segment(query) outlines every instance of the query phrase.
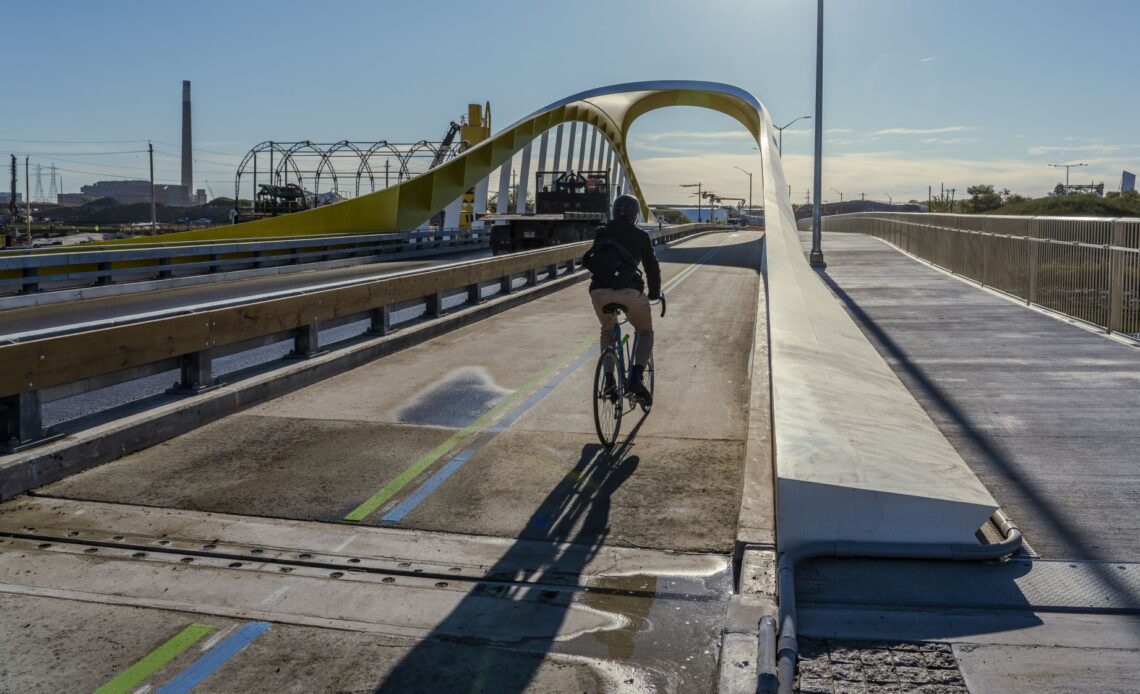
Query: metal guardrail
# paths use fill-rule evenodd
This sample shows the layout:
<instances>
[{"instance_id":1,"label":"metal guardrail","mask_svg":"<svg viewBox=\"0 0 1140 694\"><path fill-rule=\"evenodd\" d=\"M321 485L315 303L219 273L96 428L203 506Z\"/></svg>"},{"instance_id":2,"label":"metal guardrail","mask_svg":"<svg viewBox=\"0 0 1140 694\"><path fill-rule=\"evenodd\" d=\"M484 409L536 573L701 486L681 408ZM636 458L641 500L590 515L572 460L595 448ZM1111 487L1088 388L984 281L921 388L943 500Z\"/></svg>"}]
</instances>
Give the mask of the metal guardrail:
<instances>
[{"instance_id":1,"label":"metal guardrail","mask_svg":"<svg viewBox=\"0 0 1140 694\"><path fill-rule=\"evenodd\" d=\"M127 246L86 247L81 250L46 248L0 253L0 294L38 292L48 283L57 287L112 284L118 282L158 279L370 256L380 256L387 260L396 260L456 250L478 249L489 246L489 229L453 229L360 235L347 235L240 241L210 244L196 243L154 245L145 243Z\"/></svg>"},{"instance_id":2,"label":"metal guardrail","mask_svg":"<svg viewBox=\"0 0 1140 694\"><path fill-rule=\"evenodd\" d=\"M521 275L529 287L574 272L591 242L582 242L350 283L339 286L279 292L236 305L231 301L177 310L165 316L134 321L127 317L91 324L86 331L7 339L0 348L0 448L15 451L46 440L42 412L44 403L175 369L181 374L171 393L195 394L217 386L213 374L213 359L288 339L293 341L292 357L307 358L322 352L318 330L367 320L365 334L384 335L390 330L392 311L412 305L424 305L424 316L435 317L442 313L445 299L465 295L467 305L481 303L485 287L498 286L498 294L510 294ZM651 236L657 244L721 227L710 224L691 224L651 231Z\"/></svg>"},{"instance_id":3,"label":"metal guardrail","mask_svg":"<svg viewBox=\"0 0 1140 694\"><path fill-rule=\"evenodd\" d=\"M934 265L1035 305L1090 323L1112 333L1120 333L1140 340L1140 219L1112 218L1019 217L901 213L859 213L823 217L823 231L864 233L883 240Z\"/></svg>"}]
</instances>

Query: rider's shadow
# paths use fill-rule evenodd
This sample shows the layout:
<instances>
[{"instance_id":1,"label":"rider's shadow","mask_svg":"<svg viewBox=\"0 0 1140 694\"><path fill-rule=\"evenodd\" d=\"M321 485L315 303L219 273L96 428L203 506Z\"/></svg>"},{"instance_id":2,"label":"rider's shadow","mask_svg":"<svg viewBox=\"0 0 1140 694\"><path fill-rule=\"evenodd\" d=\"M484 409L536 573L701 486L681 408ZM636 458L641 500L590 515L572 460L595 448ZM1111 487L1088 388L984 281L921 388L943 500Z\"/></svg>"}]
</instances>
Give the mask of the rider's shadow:
<instances>
[{"instance_id":1,"label":"rider's shadow","mask_svg":"<svg viewBox=\"0 0 1140 694\"><path fill-rule=\"evenodd\" d=\"M376 687L376 692L521 692L527 690L560 632L572 604L570 591L549 590L551 585L578 585L586 565L596 556L610 532L609 520L612 494L633 475L639 464L638 456L627 456L644 415L620 446L608 451L598 444L585 445L576 464L537 507L517 541L487 573L488 578L504 581L483 583L474 590L392 669L391 673ZM548 676L576 689L573 669L548 666ZM500 639L492 640L480 635L481 626L492 626ZM520 601L539 601L543 609L519 609ZM512 629L518 630L515 639L510 636Z\"/></svg>"}]
</instances>

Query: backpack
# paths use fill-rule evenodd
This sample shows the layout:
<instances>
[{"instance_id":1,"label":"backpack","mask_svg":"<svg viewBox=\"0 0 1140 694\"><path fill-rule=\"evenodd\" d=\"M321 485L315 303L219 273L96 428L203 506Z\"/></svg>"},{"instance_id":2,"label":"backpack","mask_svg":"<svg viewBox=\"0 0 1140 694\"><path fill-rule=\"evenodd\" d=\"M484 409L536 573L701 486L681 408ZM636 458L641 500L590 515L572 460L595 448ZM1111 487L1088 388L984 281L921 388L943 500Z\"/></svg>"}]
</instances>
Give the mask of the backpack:
<instances>
[{"instance_id":1,"label":"backpack","mask_svg":"<svg viewBox=\"0 0 1140 694\"><path fill-rule=\"evenodd\" d=\"M582 265L591 272L595 281L602 286L614 290L629 288L637 285L641 275L636 259L622 244L615 240L603 238L596 241L594 245L583 257Z\"/></svg>"}]
</instances>

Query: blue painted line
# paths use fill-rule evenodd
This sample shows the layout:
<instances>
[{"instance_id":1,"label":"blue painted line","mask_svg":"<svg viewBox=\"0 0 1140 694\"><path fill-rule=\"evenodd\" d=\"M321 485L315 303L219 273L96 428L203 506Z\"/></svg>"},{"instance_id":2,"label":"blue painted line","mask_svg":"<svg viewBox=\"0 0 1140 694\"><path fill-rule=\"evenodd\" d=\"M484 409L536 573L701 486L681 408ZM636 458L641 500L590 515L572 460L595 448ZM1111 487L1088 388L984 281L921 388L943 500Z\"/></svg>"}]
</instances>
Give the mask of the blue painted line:
<instances>
[{"instance_id":1,"label":"blue painted line","mask_svg":"<svg viewBox=\"0 0 1140 694\"><path fill-rule=\"evenodd\" d=\"M379 519L384 523L398 523L428 497L465 463L469 460L496 435L510 426L598 352L595 346L587 349L579 358L567 366L552 380L540 387L537 391L515 408L476 443L460 451L449 462L409 496Z\"/></svg>"},{"instance_id":2,"label":"blue painted line","mask_svg":"<svg viewBox=\"0 0 1140 694\"><path fill-rule=\"evenodd\" d=\"M381 523L398 523L436 490L495 436L508 428L524 414L545 397L580 367L597 354L597 347L590 347L579 358L559 372L556 377L539 387L533 394L514 409L475 443L460 451L442 468L433 475L410 495L380 518ZM707 253L668 283L668 291L674 290L708 260L720 251L729 239L727 239Z\"/></svg>"},{"instance_id":3,"label":"blue painted line","mask_svg":"<svg viewBox=\"0 0 1140 694\"><path fill-rule=\"evenodd\" d=\"M200 684L215 671L262 634L270 629L271 624L266 622L251 622L244 625L233 634L212 648L186 669L158 690L158 694L185 694Z\"/></svg>"}]
</instances>

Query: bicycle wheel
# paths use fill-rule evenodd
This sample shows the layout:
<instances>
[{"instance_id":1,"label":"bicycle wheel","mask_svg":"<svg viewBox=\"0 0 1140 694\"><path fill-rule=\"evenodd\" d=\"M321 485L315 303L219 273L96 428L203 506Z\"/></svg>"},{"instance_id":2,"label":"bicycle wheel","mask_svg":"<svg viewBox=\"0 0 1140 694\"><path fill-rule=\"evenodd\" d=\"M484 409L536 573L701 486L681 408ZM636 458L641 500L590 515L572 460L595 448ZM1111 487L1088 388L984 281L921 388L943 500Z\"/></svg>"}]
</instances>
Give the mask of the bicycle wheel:
<instances>
[{"instance_id":1,"label":"bicycle wheel","mask_svg":"<svg viewBox=\"0 0 1140 694\"><path fill-rule=\"evenodd\" d=\"M654 362L651 356L644 372L644 382L652 398L654 394ZM651 403L648 406L641 402L641 408L644 413L649 413L652 407Z\"/></svg>"},{"instance_id":2,"label":"bicycle wheel","mask_svg":"<svg viewBox=\"0 0 1140 694\"><path fill-rule=\"evenodd\" d=\"M600 354L595 373L593 391L594 398L593 407L595 426L600 441L606 448L610 448L616 443L620 428L623 411L622 400L624 396L621 378L615 378L615 384L616 392L612 394L605 392L604 385L607 355L612 363L616 364L616 356L611 348Z\"/></svg>"}]
</instances>

